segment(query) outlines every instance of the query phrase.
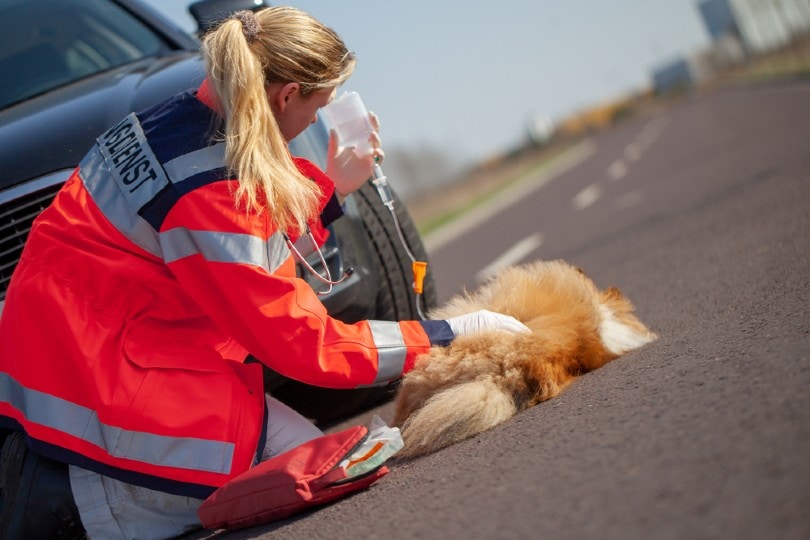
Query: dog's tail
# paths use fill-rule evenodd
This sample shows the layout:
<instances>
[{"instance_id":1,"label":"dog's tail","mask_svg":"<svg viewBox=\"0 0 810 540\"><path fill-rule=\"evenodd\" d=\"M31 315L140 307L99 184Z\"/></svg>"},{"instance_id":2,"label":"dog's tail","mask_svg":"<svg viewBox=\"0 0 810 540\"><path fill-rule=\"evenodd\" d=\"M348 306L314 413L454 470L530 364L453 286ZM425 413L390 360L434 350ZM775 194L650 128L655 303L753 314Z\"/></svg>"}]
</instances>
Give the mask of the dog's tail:
<instances>
[{"instance_id":1,"label":"dog's tail","mask_svg":"<svg viewBox=\"0 0 810 540\"><path fill-rule=\"evenodd\" d=\"M399 455L408 458L433 452L487 430L503 422L516 414L517 408L510 394L490 379L478 379L473 381L450 387L434 395L420 408L409 417L402 427L402 434L405 444Z\"/></svg>"}]
</instances>

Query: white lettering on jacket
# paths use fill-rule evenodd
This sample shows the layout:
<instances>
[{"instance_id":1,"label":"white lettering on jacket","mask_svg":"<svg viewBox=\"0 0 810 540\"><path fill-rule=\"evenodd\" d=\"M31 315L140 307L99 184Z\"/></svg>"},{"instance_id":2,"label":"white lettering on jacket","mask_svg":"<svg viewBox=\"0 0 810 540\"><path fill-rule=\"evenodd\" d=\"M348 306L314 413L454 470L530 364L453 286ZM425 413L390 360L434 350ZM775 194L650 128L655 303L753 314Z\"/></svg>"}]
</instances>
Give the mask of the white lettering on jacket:
<instances>
[{"instance_id":1,"label":"white lettering on jacket","mask_svg":"<svg viewBox=\"0 0 810 540\"><path fill-rule=\"evenodd\" d=\"M103 134L97 141L99 149L127 203L133 211L137 212L170 183L166 174L150 148L136 116L131 114Z\"/></svg>"}]
</instances>

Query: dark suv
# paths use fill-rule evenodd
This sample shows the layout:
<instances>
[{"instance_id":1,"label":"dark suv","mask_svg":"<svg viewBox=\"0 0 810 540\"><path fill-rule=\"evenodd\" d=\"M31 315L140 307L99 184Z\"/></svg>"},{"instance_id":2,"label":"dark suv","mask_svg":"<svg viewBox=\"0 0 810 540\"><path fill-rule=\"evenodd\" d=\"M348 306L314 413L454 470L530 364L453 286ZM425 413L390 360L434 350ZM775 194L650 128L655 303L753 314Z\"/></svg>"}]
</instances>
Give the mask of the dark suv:
<instances>
[{"instance_id":1,"label":"dark suv","mask_svg":"<svg viewBox=\"0 0 810 540\"><path fill-rule=\"evenodd\" d=\"M0 308L33 220L45 208L99 134L132 111L138 111L179 92L197 87L204 77L196 40L137 0L3 0L0 9L0 220ZM332 235L323 251L332 276L340 276L351 266L352 276L321 298L332 316L348 322L366 319L398 320L419 318L419 309L412 287L411 261L408 252L426 261L424 246L406 210L394 193L396 221L370 181L345 201L345 216L332 225ZM268 370L267 383L276 395L324 425L388 396L381 390L345 391L316 389L284 379ZM262 7L254 0L205 0L189 7L203 31L215 20L236 9ZM291 151L324 166L328 132L319 121L291 143ZM436 297L433 281L428 274L422 308L432 307ZM322 286L308 271L300 274L317 290ZM321 261L312 259L311 264L323 273Z\"/></svg>"}]
</instances>

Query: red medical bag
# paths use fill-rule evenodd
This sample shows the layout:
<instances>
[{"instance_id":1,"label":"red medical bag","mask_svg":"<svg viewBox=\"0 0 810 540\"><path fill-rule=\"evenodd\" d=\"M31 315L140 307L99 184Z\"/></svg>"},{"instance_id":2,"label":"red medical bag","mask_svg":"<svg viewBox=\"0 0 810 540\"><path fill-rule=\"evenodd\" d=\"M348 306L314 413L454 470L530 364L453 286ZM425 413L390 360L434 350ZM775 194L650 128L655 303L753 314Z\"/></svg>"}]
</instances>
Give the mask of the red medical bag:
<instances>
[{"instance_id":1,"label":"red medical bag","mask_svg":"<svg viewBox=\"0 0 810 540\"><path fill-rule=\"evenodd\" d=\"M219 528L234 529L257 525L288 517L317 505L322 505L367 487L389 472L384 465L355 478L348 478L345 470L339 465L368 437L368 429L361 425L338 432L320 437L263 462L225 484L208 497L199 508L198 515L204 527L211 529Z\"/></svg>"}]
</instances>

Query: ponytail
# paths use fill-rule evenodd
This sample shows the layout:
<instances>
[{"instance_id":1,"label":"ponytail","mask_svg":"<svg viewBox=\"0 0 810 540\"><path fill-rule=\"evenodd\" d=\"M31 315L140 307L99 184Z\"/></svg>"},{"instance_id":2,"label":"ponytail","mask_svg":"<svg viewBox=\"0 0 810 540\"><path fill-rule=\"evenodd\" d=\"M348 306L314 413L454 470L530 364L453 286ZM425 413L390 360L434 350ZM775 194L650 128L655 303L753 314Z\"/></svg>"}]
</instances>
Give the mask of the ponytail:
<instances>
[{"instance_id":1,"label":"ponytail","mask_svg":"<svg viewBox=\"0 0 810 540\"><path fill-rule=\"evenodd\" d=\"M221 104L225 122L225 161L230 174L239 180L235 199L249 211L267 210L280 230L304 230L308 221L316 215L320 193L316 184L299 172L289 153L286 141L271 109L266 92L266 84L276 81L299 82L303 96L311 91L337 86L349 76L354 66L354 59L335 33L308 15L292 8L267 8L256 13L244 12L226 21L204 38L202 48L209 78Z\"/></svg>"}]
</instances>

